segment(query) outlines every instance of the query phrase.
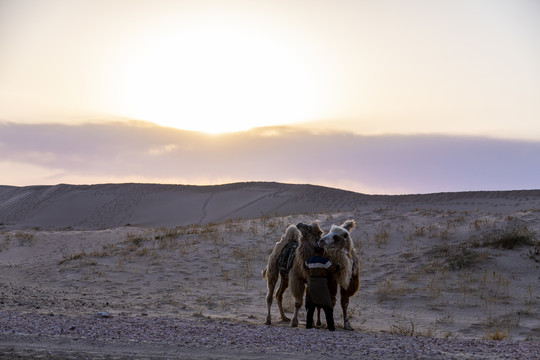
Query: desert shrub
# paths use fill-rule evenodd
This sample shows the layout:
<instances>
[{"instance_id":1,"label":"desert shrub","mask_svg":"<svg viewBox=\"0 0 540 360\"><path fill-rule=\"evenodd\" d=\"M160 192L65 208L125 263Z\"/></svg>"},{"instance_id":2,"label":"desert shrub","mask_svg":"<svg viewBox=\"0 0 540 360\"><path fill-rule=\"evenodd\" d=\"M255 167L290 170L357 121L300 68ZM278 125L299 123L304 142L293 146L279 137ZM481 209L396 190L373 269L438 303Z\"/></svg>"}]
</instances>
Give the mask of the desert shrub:
<instances>
[{"instance_id":1,"label":"desert shrub","mask_svg":"<svg viewBox=\"0 0 540 360\"><path fill-rule=\"evenodd\" d=\"M420 237L424 236L426 231L426 227L424 226L416 226L415 224L415 229L413 231L413 235L419 237Z\"/></svg>"},{"instance_id":2,"label":"desert shrub","mask_svg":"<svg viewBox=\"0 0 540 360\"><path fill-rule=\"evenodd\" d=\"M126 235L126 242L129 243L133 244L136 247L138 247L148 240L146 237L136 234L132 234L130 233Z\"/></svg>"},{"instance_id":3,"label":"desert shrub","mask_svg":"<svg viewBox=\"0 0 540 360\"><path fill-rule=\"evenodd\" d=\"M205 234L214 233L218 232L218 225L215 223L211 222L211 223L206 224L200 228L199 234Z\"/></svg>"},{"instance_id":4,"label":"desert shrub","mask_svg":"<svg viewBox=\"0 0 540 360\"><path fill-rule=\"evenodd\" d=\"M178 228L171 228L171 229L164 227L162 227L159 234L155 235L154 238L156 240L162 240L168 238L176 238L180 236L181 234Z\"/></svg>"},{"instance_id":5,"label":"desert shrub","mask_svg":"<svg viewBox=\"0 0 540 360\"><path fill-rule=\"evenodd\" d=\"M15 233L15 238L17 238L19 242L19 245L31 245L33 244L35 239L35 235L32 233L20 231L19 231Z\"/></svg>"},{"instance_id":6,"label":"desert shrub","mask_svg":"<svg viewBox=\"0 0 540 360\"><path fill-rule=\"evenodd\" d=\"M65 253L64 252L63 257L58 263L60 265L64 264L71 261L80 260L87 256L87 254L84 250L78 253L70 254Z\"/></svg>"},{"instance_id":7,"label":"desert shrub","mask_svg":"<svg viewBox=\"0 0 540 360\"><path fill-rule=\"evenodd\" d=\"M486 247L502 249L512 249L517 246L524 245L535 245L535 233L528 228L525 224L517 222L513 222L500 229L496 227L486 232L476 241L471 244L474 247Z\"/></svg>"},{"instance_id":8,"label":"desert shrub","mask_svg":"<svg viewBox=\"0 0 540 360\"><path fill-rule=\"evenodd\" d=\"M148 255L150 251L149 250L148 248L144 247L135 252L139 256L144 256Z\"/></svg>"},{"instance_id":9,"label":"desert shrub","mask_svg":"<svg viewBox=\"0 0 540 360\"><path fill-rule=\"evenodd\" d=\"M9 233L5 233L3 237L3 241L0 244L0 251L4 250L2 249L6 249L9 247L11 240L11 236Z\"/></svg>"},{"instance_id":10,"label":"desert shrub","mask_svg":"<svg viewBox=\"0 0 540 360\"><path fill-rule=\"evenodd\" d=\"M412 319L406 319L402 314L397 314L395 317L395 324L392 324L390 328L390 333L394 335L413 336L415 335L415 325Z\"/></svg>"},{"instance_id":11,"label":"desert shrub","mask_svg":"<svg viewBox=\"0 0 540 360\"><path fill-rule=\"evenodd\" d=\"M446 259L449 270L453 271L457 271L469 268L480 262L483 257L483 255L461 246L460 250L449 253L447 259Z\"/></svg>"},{"instance_id":12,"label":"desert shrub","mask_svg":"<svg viewBox=\"0 0 540 360\"><path fill-rule=\"evenodd\" d=\"M452 271L458 271L470 268L477 264L486 257L486 255L475 251L462 244L461 246L451 246L447 244L436 246L434 246L427 254L436 258L442 258L446 263L447 268Z\"/></svg>"},{"instance_id":13,"label":"desert shrub","mask_svg":"<svg viewBox=\"0 0 540 360\"><path fill-rule=\"evenodd\" d=\"M509 336L508 330L501 330L496 328L491 330L484 329L485 334L482 338L485 340L492 340L499 341L507 339Z\"/></svg>"},{"instance_id":14,"label":"desert shrub","mask_svg":"<svg viewBox=\"0 0 540 360\"><path fill-rule=\"evenodd\" d=\"M376 297L377 295L377 301L380 303L389 299L394 296L400 296L404 294L407 290L402 286L396 287L394 283L391 278L386 278L384 282L379 283L375 292Z\"/></svg>"},{"instance_id":15,"label":"desert shrub","mask_svg":"<svg viewBox=\"0 0 540 360\"><path fill-rule=\"evenodd\" d=\"M444 229L442 229L441 228L440 233L439 235L442 240L447 240L449 237L449 231L448 227Z\"/></svg>"},{"instance_id":16,"label":"desert shrub","mask_svg":"<svg viewBox=\"0 0 540 360\"><path fill-rule=\"evenodd\" d=\"M493 221L494 220L492 220L488 218L478 218L480 219L476 219L470 224L470 228L473 230L477 230L478 231L482 229L491 225Z\"/></svg>"},{"instance_id":17,"label":"desert shrub","mask_svg":"<svg viewBox=\"0 0 540 360\"><path fill-rule=\"evenodd\" d=\"M385 229L388 227L388 224L382 223L377 227L377 231L374 234L374 238L375 242L379 247L382 245L386 244L390 236L389 232Z\"/></svg>"},{"instance_id":18,"label":"desert shrub","mask_svg":"<svg viewBox=\"0 0 540 360\"><path fill-rule=\"evenodd\" d=\"M513 320L509 313L501 318L497 319L491 318L491 317L486 320L485 326L483 326L484 333L483 340L493 340L497 341L506 340L510 338L510 330L519 326L519 317L517 320Z\"/></svg>"}]
</instances>

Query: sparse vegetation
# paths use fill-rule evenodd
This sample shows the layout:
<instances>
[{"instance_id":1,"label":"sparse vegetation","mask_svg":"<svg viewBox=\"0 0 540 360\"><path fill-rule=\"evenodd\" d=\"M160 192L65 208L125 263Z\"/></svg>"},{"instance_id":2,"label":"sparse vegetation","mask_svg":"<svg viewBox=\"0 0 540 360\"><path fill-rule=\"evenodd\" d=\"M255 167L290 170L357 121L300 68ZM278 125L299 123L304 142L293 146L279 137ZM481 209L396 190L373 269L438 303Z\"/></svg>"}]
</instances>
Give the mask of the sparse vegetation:
<instances>
[{"instance_id":1,"label":"sparse vegetation","mask_svg":"<svg viewBox=\"0 0 540 360\"><path fill-rule=\"evenodd\" d=\"M83 251L78 253L72 254L63 254L63 258L58 262L58 265L62 265L68 262L73 261L79 260L84 258L84 257L88 256L85 251Z\"/></svg>"},{"instance_id":2,"label":"sparse vegetation","mask_svg":"<svg viewBox=\"0 0 540 360\"><path fill-rule=\"evenodd\" d=\"M8 233L4 233L3 236L3 240L1 244L0 242L0 251L1 251L5 249L9 248L9 247L11 243L11 235Z\"/></svg>"},{"instance_id":3,"label":"sparse vegetation","mask_svg":"<svg viewBox=\"0 0 540 360\"><path fill-rule=\"evenodd\" d=\"M508 313L498 319L495 319L491 317L487 318L485 325L483 326L484 334L483 339L488 340L493 340L497 341L506 340L512 337L510 335L511 328L516 328L519 324L519 316L516 321L511 314Z\"/></svg>"},{"instance_id":4,"label":"sparse vegetation","mask_svg":"<svg viewBox=\"0 0 540 360\"><path fill-rule=\"evenodd\" d=\"M375 292L378 302L382 302L388 300L394 296L398 296L404 294L406 290L403 285L396 285L391 278L386 278L383 282L379 283Z\"/></svg>"},{"instance_id":5,"label":"sparse vegetation","mask_svg":"<svg viewBox=\"0 0 540 360\"><path fill-rule=\"evenodd\" d=\"M20 246L29 246L33 245L35 240L35 236L33 233L21 231L17 231L14 236L18 241Z\"/></svg>"},{"instance_id":6,"label":"sparse vegetation","mask_svg":"<svg viewBox=\"0 0 540 360\"><path fill-rule=\"evenodd\" d=\"M479 252L460 245L452 246L448 244L444 244L442 245L434 246L427 254L438 259L443 258L448 269L452 271L458 271L467 269L477 265L488 256L485 253Z\"/></svg>"},{"instance_id":7,"label":"sparse vegetation","mask_svg":"<svg viewBox=\"0 0 540 360\"><path fill-rule=\"evenodd\" d=\"M377 231L373 235L375 243L376 243L378 247L379 247L386 244L387 243L390 236L389 231L388 233L387 229L389 225L383 222L377 227Z\"/></svg>"},{"instance_id":8,"label":"sparse vegetation","mask_svg":"<svg viewBox=\"0 0 540 360\"><path fill-rule=\"evenodd\" d=\"M424 226L416 226L415 224L412 234L415 236L419 237L424 236L426 231L426 227Z\"/></svg>"},{"instance_id":9,"label":"sparse vegetation","mask_svg":"<svg viewBox=\"0 0 540 360\"><path fill-rule=\"evenodd\" d=\"M460 247L457 251L451 251L446 259L449 270L455 271L464 270L472 267L478 264L481 260L485 258L485 255L471 250L464 247Z\"/></svg>"},{"instance_id":10,"label":"sparse vegetation","mask_svg":"<svg viewBox=\"0 0 540 360\"><path fill-rule=\"evenodd\" d=\"M515 247L522 245L536 245L535 237L535 233L528 228L524 223L512 222L511 223L502 228L496 227L482 234L479 240L470 245L474 247L487 247L501 249L512 249Z\"/></svg>"},{"instance_id":11,"label":"sparse vegetation","mask_svg":"<svg viewBox=\"0 0 540 360\"><path fill-rule=\"evenodd\" d=\"M415 335L415 325L412 319L407 319L402 315L400 314L395 316L396 319L394 324L391 325L390 329L390 333L394 335L413 336Z\"/></svg>"},{"instance_id":12,"label":"sparse vegetation","mask_svg":"<svg viewBox=\"0 0 540 360\"><path fill-rule=\"evenodd\" d=\"M492 330L485 329L485 334L482 338L485 340L494 340L499 341L507 339L509 336L508 330L501 330L496 328L494 329L490 329Z\"/></svg>"},{"instance_id":13,"label":"sparse vegetation","mask_svg":"<svg viewBox=\"0 0 540 360\"><path fill-rule=\"evenodd\" d=\"M95 290L100 282L108 296L115 283L130 284L118 290L126 297L136 297L146 308L155 307L156 311L211 317L230 313L263 322L264 282L260 280L260 272L268 259L269 251L289 224L319 220L324 231L348 218L357 217L360 231L352 239L360 258L359 268L362 280L358 297L351 298L349 311L357 329L390 331L393 335L420 336L463 337L458 329L468 328L475 337L496 340L524 337L521 327L516 331L520 316L530 322L530 316L536 316L539 294L534 284L498 267L508 256L530 264L533 269L538 265L527 257L526 251L502 251L536 244L535 234L531 229L538 230L538 225L528 222L532 216L492 214L487 215L477 212L451 211L432 209L409 212L386 208L379 211L363 211L282 217L263 216L252 220L229 220L222 223L143 229L135 227L124 229L116 237L98 244L88 242L65 251L57 263L61 276L72 281L80 288ZM20 245L41 244L40 232L29 230L18 233L14 231L0 233L0 249L21 251ZM287 291L282 301L289 316L294 308L294 300ZM221 295L209 294L206 288L216 289ZM334 312L336 319L340 313L339 299ZM474 324L463 317L475 314ZM537 334L532 334L529 339L537 340ZM239 308L247 309L245 316ZM375 311L379 319L373 320Z\"/></svg>"}]
</instances>

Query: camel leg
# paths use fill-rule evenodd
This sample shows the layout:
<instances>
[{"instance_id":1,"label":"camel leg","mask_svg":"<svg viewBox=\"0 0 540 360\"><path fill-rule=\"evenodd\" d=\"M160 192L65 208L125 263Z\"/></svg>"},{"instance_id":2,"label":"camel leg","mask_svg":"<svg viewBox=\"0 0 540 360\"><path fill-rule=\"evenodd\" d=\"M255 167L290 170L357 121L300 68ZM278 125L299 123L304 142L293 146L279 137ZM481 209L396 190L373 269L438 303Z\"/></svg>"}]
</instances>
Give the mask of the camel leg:
<instances>
[{"instance_id":1,"label":"camel leg","mask_svg":"<svg viewBox=\"0 0 540 360\"><path fill-rule=\"evenodd\" d=\"M298 317L299 311L301 307L303 302L302 298L298 299L299 298L295 298L295 308L293 316L290 323L290 327L298 327Z\"/></svg>"},{"instance_id":2,"label":"camel leg","mask_svg":"<svg viewBox=\"0 0 540 360\"><path fill-rule=\"evenodd\" d=\"M293 316L290 323L290 327L298 327L298 317L300 309L303 304L303 299L305 292L306 286L304 278L301 272L302 263L296 262L297 260L296 258L293 267L289 273L289 288L291 293L295 300L295 307Z\"/></svg>"},{"instance_id":3,"label":"camel leg","mask_svg":"<svg viewBox=\"0 0 540 360\"><path fill-rule=\"evenodd\" d=\"M281 281L276 294L276 298L281 317L282 322L289 322L290 320L285 314L283 308L283 296L288 286L289 281L288 276L285 276L281 275Z\"/></svg>"},{"instance_id":4,"label":"camel leg","mask_svg":"<svg viewBox=\"0 0 540 360\"><path fill-rule=\"evenodd\" d=\"M317 327L321 327L322 324L320 316L321 310L321 309L319 306L317 309L317 320L316 325Z\"/></svg>"},{"instance_id":5,"label":"camel leg","mask_svg":"<svg viewBox=\"0 0 540 360\"><path fill-rule=\"evenodd\" d=\"M271 307L273 300L273 295L275 287L276 284L278 279L278 275L268 274L267 285L268 289L266 297L267 309L267 315L265 323L266 325L270 325L271 323Z\"/></svg>"},{"instance_id":6,"label":"camel leg","mask_svg":"<svg viewBox=\"0 0 540 360\"><path fill-rule=\"evenodd\" d=\"M354 330L350 324L350 320L349 320L347 311L349 303L349 298L347 297L342 296L340 300L341 305L343 314L343 325L345 330L355 331Z\"/></svg>"}]
</instances>

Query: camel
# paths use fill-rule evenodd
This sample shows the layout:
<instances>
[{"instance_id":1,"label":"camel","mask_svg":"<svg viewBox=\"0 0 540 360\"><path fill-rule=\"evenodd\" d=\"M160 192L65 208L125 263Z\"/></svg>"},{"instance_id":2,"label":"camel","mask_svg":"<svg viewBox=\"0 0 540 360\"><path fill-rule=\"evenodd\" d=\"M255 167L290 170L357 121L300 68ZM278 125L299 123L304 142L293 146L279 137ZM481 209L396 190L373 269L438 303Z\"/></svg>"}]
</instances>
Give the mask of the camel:
<instances>
[{"instance_id":1,"label":"camel","mask_svg":"<svg viewBox=\"0 0 540 360\"><path fill-rule=\"evenodd\" d=\"M308 225L301 223L297 225L298 230L302 233L299 244L296 250L293 265L289 273L289 280L290 290L295 299L295 308L293 316L290 323L291 327L298 327L298 314L303 302L303 298L309 276L307 269L303 266L307 259L315 254L315 248L321 239L323 233L318 223L315 222L310 225Z\"/></svg>"},{"instance_id":2,"label":"camel","mask_svg":"<svg viewBox=\"0 0 540 360\"><path fill-rule=\"evenodd\" d=\"M321 238L319 245L325 249L325 257L329 258L333 264L339 265L340 269L336 274L334 278L337 286L330 286L332 298L334 305L336 301L337 289L338 285L340 289L340 302L343 314L343 326L345 330L354 330L351 326L347 311L349 303L349 298L353 296L359 289L360 282L359 277L359 260L354 248L350 234L350 231L355 228L356 224L355 220L347 220L340 226L332 225L330 232Z\"/></svg>"},{"instance_id":3,"label":"camel","mask_svg":"<svg viewBox=\"0 0 540 360\"><path fill-rule=\"evenodd\" d=\"M290 225L286 230L285 234L281 238L275 245L273 250L269 258L267 266L262 272L263 279L267 278L267 290L266 301L268 310L265 324L270 325L271 323L271 308L274 290L279 277L281 277L280 284L276 293L276 299L279 309L282 321L287 322L291 320L285 316L283 309L282 302L284 293L288 287L289 279L289 274L283 267L280 271L280 265L278 260L285 247L297 246L301 237L301 233L295 225Z\"/></svg>"}]
</instances>

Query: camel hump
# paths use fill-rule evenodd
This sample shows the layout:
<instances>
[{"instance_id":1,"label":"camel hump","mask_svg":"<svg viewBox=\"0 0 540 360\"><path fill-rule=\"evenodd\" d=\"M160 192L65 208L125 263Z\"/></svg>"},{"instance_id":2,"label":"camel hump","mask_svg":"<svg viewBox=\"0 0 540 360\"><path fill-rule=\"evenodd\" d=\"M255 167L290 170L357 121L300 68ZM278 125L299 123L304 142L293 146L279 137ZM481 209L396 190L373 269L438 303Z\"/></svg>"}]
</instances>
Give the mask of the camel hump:
<instances>
[{"instance_id":1,"label":"camel hump","mask_svg":"<svg viewBox=\"0 0 540 360\"><path fill-rule=\"evenodd\" d=\"M288 273L292 267L295 255L296 249L298 246L298 242L288 242L284 247L281 252L279 256L277 261L278 263L279 271L285 274L289 274Z\"/></svg>"},{"instance_id":2,"label":"camel hump","mask_svg":"<svg viewBox=\"0 0 540 360\"><path fill-rule=\"evenodd\" d=\"M283 237L283 241L288 242L294 242L298 243L301 236L301 233L295 225L290 225L286 230L286 231Z\"/></svg>"}]
</instances>

